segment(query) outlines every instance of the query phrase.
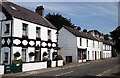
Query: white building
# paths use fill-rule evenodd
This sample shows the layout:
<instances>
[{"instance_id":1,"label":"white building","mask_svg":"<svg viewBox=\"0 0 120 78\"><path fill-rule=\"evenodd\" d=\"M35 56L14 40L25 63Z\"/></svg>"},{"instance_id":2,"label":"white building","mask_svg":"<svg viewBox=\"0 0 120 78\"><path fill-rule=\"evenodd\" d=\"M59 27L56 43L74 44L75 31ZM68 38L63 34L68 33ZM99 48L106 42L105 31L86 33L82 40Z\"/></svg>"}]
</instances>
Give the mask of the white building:
<instances>
[{"instance_id":1,"label":"white building","mask_svg":"<svg viewBox=\"0 0 120 78\"><path fill-rule=\"evenodd\" d=\"M9 64L11 63L13 59L22 59L22 61L26 62L35 61L33 60L42 61L43 59L43 53L47 52L46 53L48 54L48 58L53 59L52 56L53 58L52 54L54 51L53 47L56 47L57 43L57 37L56 33L57 31L56 27L55 27L43 17L44 12L44 8L42 6L38 7L37 6L36 12L31 11L22 7L17 5L10 2L2 2L2 4L0 4L2 7L2 11L0 11L0 15L3 15L0 18L1 38L2 36L1 43L2 47L1 48L1 56L0 63L3 64L5 62ZM14 55L17 51L18 52L20 53L20 57L15 58ZM31 57L29 55L30 51L31 52L35 53L35 56ZM37 12L39 13L36 13Z\"/></svg>"},{"instance_id":2,"label":"white building","mask_svg":"<svg viewBox=\"0 0 120 78\"><path fill-rule=\"evenodd\" d=\"M61 50L59 54L61 54L67 62L85 62L87 60L95 60L100 59L104 57L103 54L105 52L106 53L103 48L103 41L100 40L93 36L92 34L88 33L87 34L87 30L83 30L83 32L81 31L81 27L78 31L78 29L74 29L66 26L64 26L59 30L58 43L61 48ZM110 53L109 56L111 53L111 49L109 53ZM109 57L111 57L110 55ZM106 55L105 56L106 58Z\"/></svg>"}]
</instances>

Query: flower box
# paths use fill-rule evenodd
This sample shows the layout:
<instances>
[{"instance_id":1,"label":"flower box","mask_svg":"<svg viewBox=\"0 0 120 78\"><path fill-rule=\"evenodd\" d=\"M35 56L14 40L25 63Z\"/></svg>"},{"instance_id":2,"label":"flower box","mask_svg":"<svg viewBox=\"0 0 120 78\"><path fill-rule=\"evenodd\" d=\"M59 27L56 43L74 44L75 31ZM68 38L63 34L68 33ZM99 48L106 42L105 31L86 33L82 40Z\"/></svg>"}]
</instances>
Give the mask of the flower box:
<instances>
[{"instance_id":1,"label":"flower box","mask_svg":"<svg viewBox=\"0 0 120 78\"><path fill-rule=\"evenodd\" d=\"M50 39L48 39L48 42L52 42L52 40Z\"/></svg>"},{"instance_id":2,"label":"flower box","mask_svg":"<svg viewBox=\"0 0 120 78\"><path fill-rule=\"evenodd\" d=\"M22 35L22 38L28 39L28 35Z\"/></svg>"},{"instance_id":3,"label":"flower box","mask_svg":"<svg viewBox=\"0 0 120 78\"><path fill-rule=\"evenodd\" d=\"M62 48L60 47L55 47L52 49L56 50L60 50Z\"/></svg>"},{"instance_id":4,"label":"flower box","mask_svg":"<svg viewBox=\"0 0 120 78\"><path fill-rule=\"evenodd\" d=\"M41 40L41 38L40 37L36 37L36 40Z\"/></svg>"}]
</instances>

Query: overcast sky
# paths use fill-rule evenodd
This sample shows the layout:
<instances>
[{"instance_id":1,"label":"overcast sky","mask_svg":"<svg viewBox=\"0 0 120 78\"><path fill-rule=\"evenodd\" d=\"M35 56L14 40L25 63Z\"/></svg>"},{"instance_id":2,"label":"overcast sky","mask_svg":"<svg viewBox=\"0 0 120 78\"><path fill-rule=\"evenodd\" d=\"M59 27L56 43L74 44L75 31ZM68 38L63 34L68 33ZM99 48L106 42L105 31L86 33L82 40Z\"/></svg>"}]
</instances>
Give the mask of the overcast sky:
<instances>
[{"instance_id":1,"label":"overcast sky","mask_svg":"<svg viewBox=\"0 0 120 78\"><path fill-rule=\"evenodd\" d=\"M106 34L110 32L115 29L118 25L118 3L116 2L17 2L10 0L8 1L11 1L21 6L31 10L34 11L35 11L36 7L42 5L44 6L45 10L45 15L49 13L58 13L69 19L71 19L72 23L76 25L77 26L81 26L82 29L92 30L94 29L98 30L102 33Z\"/></svg>"}]
</instances>

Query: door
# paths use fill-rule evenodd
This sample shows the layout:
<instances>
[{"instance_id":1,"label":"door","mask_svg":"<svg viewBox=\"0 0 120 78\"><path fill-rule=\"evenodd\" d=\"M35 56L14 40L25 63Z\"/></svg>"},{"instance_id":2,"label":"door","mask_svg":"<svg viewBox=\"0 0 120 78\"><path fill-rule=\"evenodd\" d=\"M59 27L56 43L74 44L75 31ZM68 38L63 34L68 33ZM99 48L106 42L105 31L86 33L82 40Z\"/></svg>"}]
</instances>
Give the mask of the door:
<instances>
[{"instance_id":1,"label":"door","mask_svg":"<svg viewBox=\"0 0 120 78\"><path fill-rule=\"evenodd\" d=\"M97 55L96 50L95 52L95 61L97 57Z\"/></svg>"},{"instance_id":2,"label":"door","mask_svg":"<svg viewBox=\"0 0 120 78\"><path fill-rule=\"evenodd\" d=\"M25 62L26 62L26 48L23 48L22 51L22 61Z\"/></svg>"},{"instance_id":3,"label":"door","mask_svg":"<svg viewBox=\"0 0 120 78\"><path fill-rule=\"evenodd\" d=\"M72 56L66 56L66 62L68 63L72 62Z\"/></svg>"},{"instance_id":4,"label":"door","mask_svg":"<svg viewBox=\"0 0 120 78\"><path fill-rule=\"evenodd\" d=\"M35 60L40 61L41 61L41 52L39 48L36 48L35 53Z\"/></svg>"}]
</instances>

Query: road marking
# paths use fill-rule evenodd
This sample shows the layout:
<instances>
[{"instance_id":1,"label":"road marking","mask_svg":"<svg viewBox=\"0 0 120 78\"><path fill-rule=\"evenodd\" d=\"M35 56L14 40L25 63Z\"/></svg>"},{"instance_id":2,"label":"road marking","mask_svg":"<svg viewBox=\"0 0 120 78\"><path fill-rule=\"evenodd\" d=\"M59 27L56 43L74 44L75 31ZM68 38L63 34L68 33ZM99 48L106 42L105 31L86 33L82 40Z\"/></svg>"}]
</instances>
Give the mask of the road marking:
<instances>
[{"instance_id":1,"label":"road marking","mask_svg":"<svg viewBox=\"0 0 120 78\"><path fill-rule=\"evenodd\" d=\"M69 72L58 74L55 76L60 76L68 74L73 72L75 71L69 71Z\"/></svg>"},{"instance_id":2,"label":"road marking","mask_svg":"<svg viewBox=\"0 0 120 78\"><path fill-rule=\"evenodd\" d=\"M56 76L60 76L64 74L62 72L61 74L56 75Z\"/></svg>"},{"instance_id":3,"label":"road marking","mask_svg":"<svg viewBox=\"0 0 120 78\"><path fill-rule=\"evenodd\" d=\"M104 72L97 75L95 76L102 76L107 73L111 71L111 69L109 69L105 71Z\"/></svg>"}]
</instances>

